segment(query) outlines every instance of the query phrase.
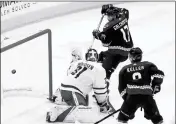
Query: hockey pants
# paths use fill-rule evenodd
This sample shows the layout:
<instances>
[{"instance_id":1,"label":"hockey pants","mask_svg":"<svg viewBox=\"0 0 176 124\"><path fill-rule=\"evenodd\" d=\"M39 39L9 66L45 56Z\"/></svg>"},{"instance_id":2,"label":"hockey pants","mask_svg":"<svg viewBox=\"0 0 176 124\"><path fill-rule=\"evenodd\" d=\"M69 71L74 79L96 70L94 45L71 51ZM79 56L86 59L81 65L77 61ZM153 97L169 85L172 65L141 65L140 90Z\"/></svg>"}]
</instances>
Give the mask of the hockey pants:
<instances>
[{"instance_id":1,"label":"hockey pants","mask_svg":"<svg viewBox=\"0 0 176 124\"><path fill-rule=\"evenodd\" d=\"M120 112L117 119L118 119L118 121L122 122L126 122L130 119L133 119L135 116L134 115L136 111L139 107L142 107L144 110L144 117L147 119L151 120L153 123L154 124L158 124L158 123L163 121L163 119L159 112L157 105L154 99L153 100L153 96L147 95L128 95L126 99L123 103L121 107L121 111Z\"/></svg>"}]
</instances>

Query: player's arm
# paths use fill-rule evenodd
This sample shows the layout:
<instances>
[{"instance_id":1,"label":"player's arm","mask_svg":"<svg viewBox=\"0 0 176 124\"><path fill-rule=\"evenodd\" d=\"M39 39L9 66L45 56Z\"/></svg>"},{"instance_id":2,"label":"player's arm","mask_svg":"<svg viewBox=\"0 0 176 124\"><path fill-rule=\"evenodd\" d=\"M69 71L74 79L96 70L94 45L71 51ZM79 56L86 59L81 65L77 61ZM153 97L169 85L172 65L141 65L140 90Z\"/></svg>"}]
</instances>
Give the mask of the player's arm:
<instances>
[{"instance_id":1,"label":"player's arm","mask_svg":"<svg viewBox=\"0 0 176 124\"><path fill-rule=\"evenodd\" d=\"M149 69L149 73L150 73L152 79L152 83L153 93L155 94L159 92L160 92L161 88L161 84L163 83L164 73L163 71L158 69L156 65L152 64L151 64Z\"/></svg>"},{"instance_id":2,"label":"player's arm","mask_svg":"<svg viewBox=\"0 0 176 124\"><path fill-rule=\"evenodd\" d=\"M123 67L122 69L119 73L119 84L118 89L121 96L125 101L127 95L126 90L127 85L124 79L124 70L125 70Z\"/></svg>"}]
</instances>

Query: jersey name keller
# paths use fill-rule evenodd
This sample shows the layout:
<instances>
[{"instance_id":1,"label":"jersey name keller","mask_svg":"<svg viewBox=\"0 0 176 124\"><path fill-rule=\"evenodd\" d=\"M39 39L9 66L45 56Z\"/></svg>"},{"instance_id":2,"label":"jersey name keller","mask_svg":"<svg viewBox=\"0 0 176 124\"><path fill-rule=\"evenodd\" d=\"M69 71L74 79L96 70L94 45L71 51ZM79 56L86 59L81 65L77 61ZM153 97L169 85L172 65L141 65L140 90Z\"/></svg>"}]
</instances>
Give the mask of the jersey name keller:
<instances>
[{"instance_id":1,"label":"jersey name keller","mask_svg":"<svg viewBox=\"0 0 176 124\"><path fill-rule=\"evenodd\" d=\"M142 70L144 69L144 66L134 66L136 67L132 66L134 67L127 68L127 72L130 72Z\"/></svg>"}]
</instances>

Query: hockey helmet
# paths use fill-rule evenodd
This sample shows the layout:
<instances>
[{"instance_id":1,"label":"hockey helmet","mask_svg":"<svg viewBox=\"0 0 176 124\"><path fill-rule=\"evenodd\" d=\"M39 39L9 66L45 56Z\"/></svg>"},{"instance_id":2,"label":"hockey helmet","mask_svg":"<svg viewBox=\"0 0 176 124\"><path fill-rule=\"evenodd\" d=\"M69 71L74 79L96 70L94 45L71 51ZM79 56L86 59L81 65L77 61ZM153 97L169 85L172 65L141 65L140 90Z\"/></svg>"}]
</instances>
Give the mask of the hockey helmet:
<instances>
[{"instance_id":1,"label":"hockey helmet","mask_svg":"<svg viewBox=\"0 0 176 124\"><path fill-rule=\"evenodd\" d=\"M143 52L142 51L139 47L134 47L136 48L132 48L129 52L129 58L132 63L139 62L142 60L142 56Z\"/></svg>"},{"instance_id":2,"label":"hockey helmet","mask_svg":"<svg viewBox=\"0 0 176 124\"><path fill-rule=\"evenodd\" d=\"M115 7L113 7L109 8L106 12L106 15L117 15L121 12L119 8Z\"/></svg>"},{"instance_id":3,"label":"hockey helmet","mask_svg":"<svg viewBox=\"0 0 176 124\"><path fill-rule=\"evenodd\" d=\"M89 61L94 61L92 62L98 61L98 52L94 49L88 49L87 53L85 55L86 60Z\"/></svg>"},{"instance_id":4,"label":"hockey helmet","mask_svg":"<svg viewBox=\"0 0 176 124\"><path fill-rule=\"evenodd\" d=\"M116 15L117 13L116 9L112 8L110 10L109 8L106 12L106 16L107 14L108 16L111 15Z\"/></svg>"},{"instance_id":5,"label":"hockey helmet","mask_svg":"<svg viewBox=\"0 0 176 124\"><path fill-rule=\"evenodd\" d=\"M108 9L106 13L108 21L114 20L115 19L119 17L119 10L114 7L115 8Z\"/></svg>"}]
</instances>

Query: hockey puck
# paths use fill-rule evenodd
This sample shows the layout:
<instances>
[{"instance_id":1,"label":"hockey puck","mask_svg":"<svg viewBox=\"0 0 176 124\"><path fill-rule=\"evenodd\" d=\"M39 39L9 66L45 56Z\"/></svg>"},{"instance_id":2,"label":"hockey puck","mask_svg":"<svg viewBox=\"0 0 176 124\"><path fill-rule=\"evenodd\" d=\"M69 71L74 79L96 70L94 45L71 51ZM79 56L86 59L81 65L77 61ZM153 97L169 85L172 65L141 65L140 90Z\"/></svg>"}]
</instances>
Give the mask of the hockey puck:
<instances>
[{"instance_id":1,"label":"hockey puck","mask_svg":"<svg viewBox=\"0 0 176 124\"><path fill-rule=\"evenodd\" d=\"M16 70L14 68L12 71L12 74L15 74L16 72Z\"/></svg>"}]
</instances>

